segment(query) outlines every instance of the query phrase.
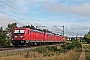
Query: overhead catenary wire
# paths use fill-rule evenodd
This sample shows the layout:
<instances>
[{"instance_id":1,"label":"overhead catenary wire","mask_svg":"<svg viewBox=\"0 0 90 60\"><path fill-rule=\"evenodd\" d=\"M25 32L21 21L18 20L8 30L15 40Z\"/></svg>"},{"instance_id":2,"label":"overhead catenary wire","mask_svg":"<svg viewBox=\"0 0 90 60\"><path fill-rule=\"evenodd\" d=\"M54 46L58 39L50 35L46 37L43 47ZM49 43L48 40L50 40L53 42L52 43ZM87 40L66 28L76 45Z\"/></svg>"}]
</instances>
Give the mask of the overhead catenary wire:
<instances>
[{"instance_id":1,"label":"overhead catenary wire","mask_svg":"<svg viewBox=\"0 0 90 60\"><path fill-rule=\"evenodd\" d=\"M20 9L17 9L14 7L0 0L1 2L8 6L21 13L31 18L30 13L29 15L23 12L21 8L19 8L19 7L8 0L7 1L11 4L12 4ZM40 23L37 24L41 25L39 20L33 17L32 18ZM20 10L21 10L21 11L20 12Z\"/></svg>"},{"instance_id":2,"label":"overhead catenary wire","mask_svg":"<svg viewBox=\"0 0 90 60\"><path fill-rule=\"evenodd\" d=\"M4 2L0 0L1 2L14 9L22 13L22 12L15 8ZM1 12L12 16L20 19L24 20L26 19L23 19L14 15L11 15L9 12L9 14L5 12L0 11ZM23 14L27 15L24 13L23 13ZM30 17L30 16L29 15L29 17Z\"/></svg>"},{"instance_id":3,"label":"overhead catenary wire","mask_svg":"<svg viewBox=\"0 0 90 60\"><path fill-rule=\"evenodd\" d=\"M30 15L28 15L25 13L17 9L6 3L0 0L0 2L1 2L14 9L20 12L25 15L30 17Z\"/></svg>"},{"instance_id":4,"label":"overhead catenary wire","mask_svg":"<svg viewBox=\"0 0 90 60\"><path fill-rule=\"evenodd\" d=\"M13 21L7 20L5 19L0 19L8 22L14 22L14 21L19 24L22 25L24 25L18 22L18 21L13 19ZM17 18L19 18L19 17L13 15L2 11L0 11L2 13L7 14L11 16L13 16ZM1 17L3 18L3 16ZM21 19L22 18L20 18L20 19Z\"/></svg>"},{"instance_id":5,"label":"overhead catenary wire","mask_svg":"<svg viewBox=\"0 0 90 60\"><path fill-rule=\"evenodd\" d=\"M14 7L0 0L0 1L8 6L21 13L31 18L30 14L27 14L22 11L24 9L22 9L8 0L7 1L11 4L12 4L20 9L17 9ZM33 17L32 16L33 19L39 22L41 22L39 20Z\"/></svg>"},{"instance_id":6,"label":"overhead catenary wire","mask_svg":"<svg viewBox=\"0 0 90 60\"><path fill-rule=\"evenodd\" d=\"M15 17L15 18L23 19L24 20L23 18L21 18L12 14L1 11L0 12L7 15L9 15ZM21 25L24 25L24 24L19 23L19 21L13 19L11 19L14 20L17 23ZM0 19L8 22L14 22L9 20L6 20L6 19ZM17 21L17 22L16 21ZM27 23L26 24L27 24ZM29 24L30 24L30 23Z\"/></svg>"},{"instance_id":7,"label":"overhead catenary wire","mask_svg":"<svg viewBox=\"0 0 90 60\"><path fill-rule=\"evenodd\" d=\"M24 20L24 19L17 16L10 13L5 13L7 12L0 11L0 12L5 14L8 15L18 18Z\"/></svg>"},{"instance_id":8,"label":"overhead catenary wire","mask_svg":"<svg viewBox=\"0 0 90 60\"><path fill-rule=\"evenodd\" d=\"M42 26L40 23L40 20L39 20L35 18L30 16L30 14L27 14L23 12L21 8L11 2L12 1L6 0L11 4L12 4L17 7L18 7L18 9L10 5L5 2L4 2L1 0L0 1L1 2L15 10L29 17L34 19L35 20L39 22L38 24ZM19 17L12 15L17 18L21 19L23 19ZM24 18L23 20L25 20Z\"/></svg>"}]
</instances>

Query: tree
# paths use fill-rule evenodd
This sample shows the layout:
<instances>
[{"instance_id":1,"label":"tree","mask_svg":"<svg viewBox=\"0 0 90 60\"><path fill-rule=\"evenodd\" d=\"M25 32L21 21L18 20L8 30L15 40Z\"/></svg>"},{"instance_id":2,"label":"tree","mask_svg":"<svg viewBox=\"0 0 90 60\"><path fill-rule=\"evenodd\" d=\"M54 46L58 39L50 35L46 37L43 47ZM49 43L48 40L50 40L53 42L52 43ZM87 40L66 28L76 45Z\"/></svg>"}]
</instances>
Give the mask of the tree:
<instances>
[{"instance_id":1,"label":"tree","mask_svg":"<svg viewBox=\"0 0 90 60\"><path fill-rule=\"evenodd\" d=\"M31 26L29 25L25 26L21 26L24 28L29 28L35 30L36 29L32 24Z\"/></svg>"},{"instance_id":2,"label":"tree","mask_svg":"<svg viewBox=\"0 0 90 60\"><path fill-rule=\"evenodd\" d=\"M29 27L34 30L37 29L32 25Z\"/></svg>"},{"instance_id":3,"label":"tree","mask_svg":"<svg viewBox=\"0 0 90 60\"><path fill-rule=\"evenodd\" d=\"M90 29L88 33L84 35L84 38L87 43L90 43Z\"/></svg>"},{"instance_id":4,"label":"tree","mask_svg":"<svg viewBox=\"0 0 90 60\"><path fill-rule=\"evenodd\" d=\"M17 27L17 23L13 23L11 24L9 23L7 28L6 29L9 33L13 31L13 29Z\"/></svg>"},{"instance_id":5,"label":"tree","mask_svg":"<svg viewBox=\"0 0 90 60\"><path fill-rule=\"evenodd\" d=\"M7 34L3 29L1 26L0 31L0 47L6 46L10 45L8 43L7 37Z\"/></svg>"},{"instance_id":6,"label":"tree","mask_svg":"<svg viewBox=\"0 0 90 60\"><path fill-rule=\"evenodd\" d=\"M88 33L89 35L90 33L90 29Z\"/></svg>"},{"instance_id":7,"label":"tree","mask_svg":"<svg viewBox=\"0 0 90 60\"><path fill-rule=\"evenodd\" d=\"M80 39L80 43L81 42L85 43L86 42L84 38L85 37L80 37L79 41Z\"/></svg>"},{"instance_id":8,"label":"tree","mask_svg":"<svg viewBox=\"0 0 90 60\"><path fill-rule=\"evenodd\" d=\"M10 25L10 23L6 26L8 27L4 30L7 36L7 40L9 45L11 43L12 31L15 30L13 29L17 27L17 23L11 23Z\"/></svg>"},{"instance_id":9,"label":"tree","mask_svg":"<svg viewBox=\"0 0 90 60\"><path fill-rule=\"evenodd\" d=\"M43 32L53 33L52 32L46 29L43 29Z\"/></svg>"},{"instance_id":10,"label":"tree","mask_svg":"<svg viewBox=\"0 0 90 60\"><path fill-rule=\"evenodd\" d=\"M90 43L90 34L85 34L84 37L85 41L88 43Z\"/></svg>"},{"instance_id":11,"label":"tree","mask_svg":"<svg viewBox=\"0 0 90 60\"><path fill-rule=\"evenodd\" d=\"M21 26L24 28L29 28L34 30L38 30L44 32L52 33L52 31L50 31L47 29L43 29L43 30L35 28L32 24L31 26L29 25L25 26Z\"/></svg>"}]
</instances>

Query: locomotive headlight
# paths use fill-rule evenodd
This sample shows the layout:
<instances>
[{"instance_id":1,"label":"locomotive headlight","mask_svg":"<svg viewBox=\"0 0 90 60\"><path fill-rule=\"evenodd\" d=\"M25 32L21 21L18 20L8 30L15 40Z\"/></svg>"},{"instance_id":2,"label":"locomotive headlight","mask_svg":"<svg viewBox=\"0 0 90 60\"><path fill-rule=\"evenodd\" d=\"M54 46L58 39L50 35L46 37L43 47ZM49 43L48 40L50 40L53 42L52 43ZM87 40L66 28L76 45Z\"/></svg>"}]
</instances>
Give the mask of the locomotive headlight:
<instances>
[{"instance_id":1,"label":"locomotive headlight","mask_svg":"<svg viewBox=\"0 0 90 60\"><path fill-rule=\"evenodd\" d=\"M17 38L17 36L14 36L14 38Z\"/></svg>"},{"instance_id":2,"label":"locomotive headlight","mask_svg":"<svg viewBox=\"0 0 90 60\"><path fill-rule=\"evenodd\" d=\"M21 38L24 38L24 36L21 36Z\"/></svg>"}]
</instances>

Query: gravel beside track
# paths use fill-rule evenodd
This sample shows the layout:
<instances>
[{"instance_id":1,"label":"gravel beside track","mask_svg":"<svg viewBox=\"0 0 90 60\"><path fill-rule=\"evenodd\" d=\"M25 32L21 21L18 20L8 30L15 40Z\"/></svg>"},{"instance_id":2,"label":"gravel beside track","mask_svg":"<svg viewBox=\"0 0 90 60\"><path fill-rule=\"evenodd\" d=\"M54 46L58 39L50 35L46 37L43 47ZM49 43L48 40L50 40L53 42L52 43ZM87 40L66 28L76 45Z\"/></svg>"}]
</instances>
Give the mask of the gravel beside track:
<instances>
[{"instance_id":1,"label":"gravel beside track","mask_svg":"<svg viewBox=\"0 0 90 60\"><path fill-rule=\"evenodd\" d=\"M36 46L28 47L22 46L24 47L16 47L18 48L13 47L9 48L11 47L7 48L9 47L5 48L0 48L0 53L9 52L22 51L33 49L34 49L38 47L42 47L40 46ZM56 46L54 45L47 45L50 46ZM43 47L46 46L45 44Z\"/></svg>"},{"instance_id":2,"label":"gravel beside track","mask_svg":"<svg viewBox=\"0 0 90 60\"><path fill-rule=\"evenodd\" d=\"M0 48L0 53L8 52L12 52L15 51L13 52L19 51L23 51L35 48L37 47L26 47L16 48L12 47L14 48Z\"/></svg>"}]
</instances>

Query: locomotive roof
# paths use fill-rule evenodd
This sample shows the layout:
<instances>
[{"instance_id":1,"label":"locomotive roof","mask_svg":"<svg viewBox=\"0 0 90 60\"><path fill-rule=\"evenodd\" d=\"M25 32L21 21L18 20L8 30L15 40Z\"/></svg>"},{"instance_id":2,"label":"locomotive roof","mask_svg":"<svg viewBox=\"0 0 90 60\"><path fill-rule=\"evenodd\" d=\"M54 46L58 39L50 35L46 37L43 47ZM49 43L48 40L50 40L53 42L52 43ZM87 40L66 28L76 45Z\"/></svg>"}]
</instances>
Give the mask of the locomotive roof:
<instances>
[{"instance_id":1,"label":"locomotive roof","mask_svg":"<svg viewBox=\"0 0 90 60\"><path fill-rule=\"evenodd\" d=\"M19 27L13 29L30 29L28 28L24 28L20 27L18 28Z\"/></svg>"},{"instance_id":2,"label":"locomotive roof","mask_svg":"<svg viewBox=\"0 0 90 60\"><path fill-rule=\"evenodd\" d=\"M35 30L29 29L35 32L37 32L44 33L38 30Z\"/></svg>"},{"instance_id":3,"label":"locomotive roof","mask_svg":"<svg viewBox=\"0 0 90 60\"><path fill-rule=\"evenodd\" d=\"M44 33L44 32L38 30L34 30L29 28L24 28L20 27L18 28L19 27L13 29L30 29L30 30L35 32ZM48 33L47 34L54 35L61 36L59 34L51 33L46 32Z\"/></svg>"}]
</instances>

